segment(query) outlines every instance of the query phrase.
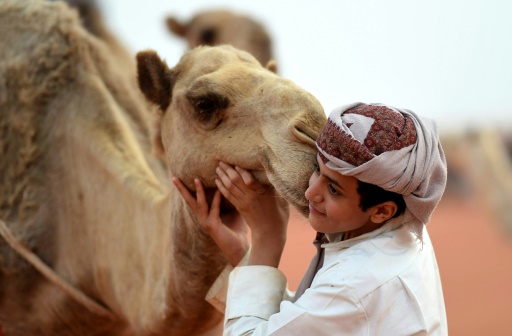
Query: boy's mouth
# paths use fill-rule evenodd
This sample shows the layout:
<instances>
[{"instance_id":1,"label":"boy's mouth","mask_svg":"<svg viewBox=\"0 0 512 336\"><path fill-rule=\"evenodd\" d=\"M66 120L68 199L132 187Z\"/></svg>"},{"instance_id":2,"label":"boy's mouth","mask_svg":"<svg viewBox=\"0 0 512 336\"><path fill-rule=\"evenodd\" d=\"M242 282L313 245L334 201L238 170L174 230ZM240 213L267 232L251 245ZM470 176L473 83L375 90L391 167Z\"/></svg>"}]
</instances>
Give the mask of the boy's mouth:
<instances>
[{"instance_id":1,"label":"boy's mouth","mask_svg":"<svg viewBox=\"0 0 512 336\"><path fill-rule=\"evenodd\" d=\"M322 216L326 216L324 215L326 214L316 209L312 206L311 201L309 204L309 209L311 214Z\"/></svg>"}]
</instances>

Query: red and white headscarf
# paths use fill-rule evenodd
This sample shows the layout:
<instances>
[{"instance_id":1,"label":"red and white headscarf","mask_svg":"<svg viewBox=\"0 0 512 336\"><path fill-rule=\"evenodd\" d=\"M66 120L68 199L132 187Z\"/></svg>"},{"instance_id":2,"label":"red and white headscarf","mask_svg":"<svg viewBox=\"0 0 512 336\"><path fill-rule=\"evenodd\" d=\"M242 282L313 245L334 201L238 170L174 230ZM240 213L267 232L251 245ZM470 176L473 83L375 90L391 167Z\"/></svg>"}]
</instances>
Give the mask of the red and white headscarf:
<instances>
[{"instance_id":1,"label":"red and white headscarf","mask_svg":"<svg viewBox=\"0 0 512 336\"><path fill-rule=\"evenodd\" d=\"M327 167L344 175L353 176L360 180L403 195L406 205L403 223L411 225L412 229L421 237L422 227L430 221L431 214L439 202L446 186L447 174L446 160L439 139L436 123L430 119L418 116L414 112L380 104L371 104L355 103L336 108L331 113L317 140L317 147L321 158Z\"/></svg>"}]
</instances>

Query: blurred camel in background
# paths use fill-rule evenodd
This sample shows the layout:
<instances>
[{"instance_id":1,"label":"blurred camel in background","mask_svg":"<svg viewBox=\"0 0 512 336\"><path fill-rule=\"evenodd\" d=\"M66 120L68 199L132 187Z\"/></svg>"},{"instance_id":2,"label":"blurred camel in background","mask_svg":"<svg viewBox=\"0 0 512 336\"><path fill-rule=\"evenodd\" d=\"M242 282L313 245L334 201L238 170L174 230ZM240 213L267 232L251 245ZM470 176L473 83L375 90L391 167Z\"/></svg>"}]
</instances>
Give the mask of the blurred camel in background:
<instances>
[{"instance_id":1,"label":"blurred camel in background","mask_svg":"<svg viewBox=\"0 0 512 336\"><path fill-rule=\"evenodd\" d=\"M249 16L243 15L226 10L207 10L196 13L189 21L183 22L172 16L167 17L166 21L169 29L173 34L186 40L190 49L200 45L211 45L230 44L236 48L249 52L264 66L273 59L272 44L272 39L264 26L253 18Z\"/></svg>"},{"instance_id":2,"label":"blurred camel in background","mask_svg":"<svg viewBox=\"0 0 512 336\"><path fill-rule=\"evenodd\" d=\"M507 234L508 238L512 238L512 126L501 128L482 128L442 134L441 140L447 159L449 173L447 191L447 195L465 198L477 198L481 207L485 207L491 210L497 223L502 231Z\"/></svg>"}]
</instances>

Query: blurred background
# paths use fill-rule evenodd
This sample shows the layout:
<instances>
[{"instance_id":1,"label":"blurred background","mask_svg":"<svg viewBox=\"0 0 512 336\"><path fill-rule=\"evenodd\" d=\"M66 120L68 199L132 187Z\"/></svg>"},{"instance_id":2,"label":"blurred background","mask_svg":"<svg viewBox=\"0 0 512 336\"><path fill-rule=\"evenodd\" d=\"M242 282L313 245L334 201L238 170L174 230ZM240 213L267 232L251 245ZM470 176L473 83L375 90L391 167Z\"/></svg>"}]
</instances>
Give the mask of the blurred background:
<instances>
[{"instance_id":1,"label":"blurred background","mask_svg":"<svg viewBox=\"0 0 512 336\"><path fill-rule=\"evenodd\" d=\"M88 6L92 3L98 11L83 21L91 23L101 18L114 41L131 56L141 49L153 49L172 66L188 48L197 44L231 43L254 54L264 65L270 57L276 60L279 74L294 81L317 97L328 114L335 106L356 101L386 103L437 119L449 167L449 179L446 192L428 227L436 250L444 288L450 335L510 335L512 328L512 127L512 22L512 3L499 0L454 0L450 1L370 0L351 1L345 0L299 1L284 0L208 1L193 0L181 1L146 0L142 2L116 0L70 1L79 6ZM288 277L291 289L295 289L314 252L311 242L315 235L305 220L294 213L291 218L289 239L281 267Z\"/></svg>"}]
</instances>

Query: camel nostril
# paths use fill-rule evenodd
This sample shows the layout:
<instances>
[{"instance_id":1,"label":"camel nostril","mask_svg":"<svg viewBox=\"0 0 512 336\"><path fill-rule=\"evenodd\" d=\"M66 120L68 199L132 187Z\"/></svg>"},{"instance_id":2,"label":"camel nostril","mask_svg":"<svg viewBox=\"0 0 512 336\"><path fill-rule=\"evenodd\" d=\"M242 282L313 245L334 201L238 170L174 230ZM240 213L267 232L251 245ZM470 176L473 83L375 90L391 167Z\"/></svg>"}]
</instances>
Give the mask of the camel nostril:
<instances>
[{"instance_id":1,"label":"camel nostril","mask_svg":"<svg viewBox=\"0 0 512 336\"><path fill-rule=\"evenodd\" d=\"M295 137L302 143L304 143L313 147L315 146L318 133L312 130L303 123L301 122L296 122L293 127L293 131L292 131Z\"/></svg>"}]
</instances>

